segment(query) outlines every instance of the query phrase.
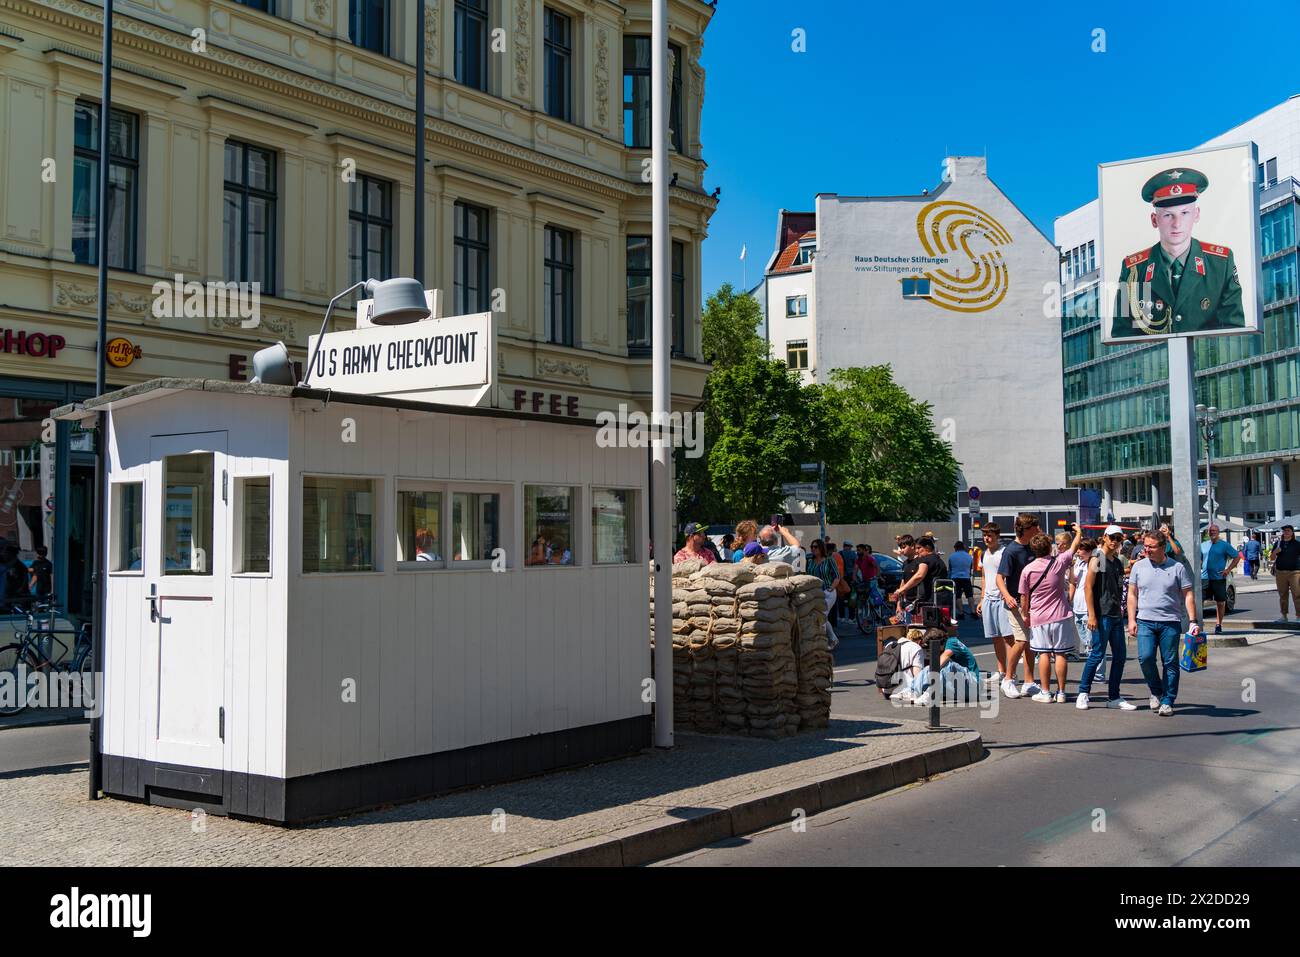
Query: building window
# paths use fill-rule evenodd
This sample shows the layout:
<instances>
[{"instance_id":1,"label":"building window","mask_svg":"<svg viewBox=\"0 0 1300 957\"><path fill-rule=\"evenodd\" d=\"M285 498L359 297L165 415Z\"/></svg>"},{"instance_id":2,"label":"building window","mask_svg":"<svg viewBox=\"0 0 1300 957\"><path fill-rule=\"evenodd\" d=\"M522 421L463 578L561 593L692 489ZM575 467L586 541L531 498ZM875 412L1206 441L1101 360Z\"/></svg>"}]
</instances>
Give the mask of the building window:
<instances>
[{"instance_id":1,"label":"building window","mask_svg":"<svg viewBox=\"0 0 1300 957\"><path fill-rule=\"evenodd\" d=\"M636 493L632 490L592 488L592 559L594 564L630 564L637 560L634 550L636 510Z\"/></svg>"},{"instance_id":2,"label":"building window","mask_svg":"<svg viewBox=\"0 0 1300 957\"><path fill-rule=\"evenodd\" d=\"M274 0L234 0L239 4L270 14L274 15L275 9L275 5Z\"/></svg>"},{"instance_id":3,"label":"building window","mask_svg":"<svg viewBox=\"0 0 1300 957\"><path fill-rule=\"evenodd\" d=\"M213 554L214 530L215 460L213 453L194 453L164 457L163 464L164 486L163 510L163 576L210 576L217 556Z\"/></svg>"},{"instance_id":4,"label":"building window","mask_svg":"<svg viewBox=\"0 0 1300 957\"><path fill-rule=\"evenodd\" d=\"M651 90L651 37L630 35L624 37L624 145L631 148L651 148L650 128L652 117ZM681 153L683 140L682 65L682 49L670 43L672 78L668 121L670 126L672 149Z\"/></svg>"},{"instance_id":5,"label":"building window","mask_svg":"<svg viewBox=\"0 0 1300 957\"><path fill-rule=\"evenodd\" d=\"M575 537L577 489L573 487L525 485L525 528L530 537L526 548L528 565L572 565L576 563Z\"/></svg>"},{"instance_id":6,"label":"building window","mask_svg":"<svg viewBox=\"0 0 1300 957\"><path fill-rule=\"evenodd\" d=\"M651 116L651 41L648 36L624 36L624 134L625 146L632 148L649 148L651 144L650 130Z\"/></svg>"},{"instance_id":7,"label":"building window","mask_svg":"<svg viewBox=\"0 0 1300 957\"><path fill-rule=\"evenodd\" d=\"M403 490L398 493L397 518L398 562L418 562L434 568L433 563L442 563L442 507L443 497L441 491L421 490Z\"/></svg>"},{"instance_id":8,"label":"building window","mask_svg":"<svg viewBox=\"0 0 1300 957\"><path fill-rule=\"evenodd\" d=\"M143 482L113 483L112 490L113 542L111 572L142 571L143 519Z\"/></svg>"},{"instance_id":9,"label":"building window","mask_svg":"<svg viewBox=\"0 0 1300 957\"><path fill-rule=\"evenodd\" d=\"M1085 272L1091 272L1096 269L1095 254L1095 241L1089 241L1087 248L1086 267Z\"/></svg>"},{"instance_id":10,"label":"building window","mask_svg":"<svg viewBox=\"0 0 1300 957\"><path fill-rule=\"evenodd\" d=\"M807 340L793 340L787 342L787 365L790 369L805 370L809 368L809 353Z\"/></svg>"},{"instance_id":11,"label":"building window","mask_svg":"<svg viewBox=\"0 0 1300 957\"><path fill-rule=\"evenodd\" d=\"M270 574L271 524L271 478L267 476L254 477L243 477L235 479L235 521L236 539L234 551L234 574Z\"/></svg>"},{"instance_id":12,"label":"building window","mask_svg":"<svg viewBox=\"0 0 1300 957\"><path fill-rule=\"evenodd\" d=\"M389 51L390 19L390 0L350 0L349 21L349 36L353 44L379 54L388 55Z\"/></svg>"},{"instance_id":13,"label":"building window","mask_svg":"<svg viewBox=\"0 0 1300 957\"><path fill-rule=\"evenodd\" d=\"M679 153L683 151L683 127L684 121L682 103L682 53L681 48L673 44L669 44L670 56L669 60L672 71L669 123L670 127L672 149Z\"/></svg>"},{"instance_id":14,"label":"building window","mask_svg":"<svg viewBox=\"0 0 1300 957\"><path fill-rule=\"evenodd\" d=\"M34 444L30 446L15 447L12 451L12 469L14 481L26 481L38 478L40 459L39 445Z\"/></svg>"},{"instance_id":15,"label":"building window","mask_svg":"<svg viewBox=\"0 0 1300 957\"><path fill-rule=\"evenodd\" d=\"M138 175L138 117L115 109L110 112L109 147L109 182L107 198L108 264L110 268L134 271L136 267L136 202ZM74 190L72 224L72 243L75 262L97 265L97 209L99 182L100 104L78 101L74 110Z\"/></svg>"},{"instance_id":16,"label":"building window","mask_svg":"<svg viewBox=\"0 0 1300 957\"><path fill-rule=\"evenodd\" d=\"M483 91L488 89L487 65L488 59L489 18L486 4L488 0L455 0L455 52L454 73L456 81L466 86Z\"/></svg>"},{"instance_id":17,"label":"building window","mask_svg":"<svg viewBox=\"0 0 1300 957\"><path fill-rule=\"evenodd\" d=\"M685 269L685 244L673 241L671 262L672 302L672 354L683 356L687 354L686 319L687 315Z\"/></svg>"},{"instance_id":18,"label":"building window","mask_svg":"<svg viewBox=\"0 0 1300 957\"><path fill-rule=\"evenodd\" d=\"M1270 187L1278 183L1277 163L1277 158L1275 157L1267 160L1263 165L1264 174L1263 181L1263 186Z\"/></svg>"},{"instance_id":19,"label":"building window","mask_svg":"<svg viewBox=\"0 0 1300 957\"><path fill-rule=\"evenodd\" d=\"M789 318L807 316L807 295L800 295L798 296L791 296L786 298L786 317Z\"/></svg>"},{"instance_id":20,"label":"building window","mask_svg":"<svg viewBox=\"0 0 1300 957\"><path fill-rule=\"evenodd\" d=\"M489 224L490 212L485 208L458 202L455 206L455 260L454 297L457 314L463 315L489 311L489 268L490 246Z\"/></svg>"},{"instance_id":21,"label":"building window","mask_svg":"<svg viewBox=\"0 0 1300 957\"><path fill-rule=\"evenodd\" d=\"M572 19L548 7L544 10L545 60L544 70L545 86L545 108L548 115L566 121L572 121L573 82L572 77Z\"/></svg>"},{"instance_id":22,"label":"building window","mask_svg":"<svg viewBox=\"0 0 1300 957\"><path fill-rule=\"evenodd\" d=\"M907 299L914 298L930 298L930 279L921 277L909 277L901 280L903 298Z\"/></svg>"},{"instance_id":23,"label":"building window","mask_svg":"<svg viewBox=\"0 0 1300 957\"><path fill-rule=\"evenodd\" d=\"M354 284L369 278L384 280L392 277L392 210L391 205L392 183L364 175L359 175L349 188L350 201L349 218L349 267L350 283Z\"/></svg>"},{"instance_id":24,"label":"building window","mask_svg":"<svg viewBox=\"0 0 1300 957\"><path fill-rule=\"evenodd\" d=\"M806 244L800 246L793 265L798 266L810 264L815 258L815 246L811 244Z\"/></svg>"},{"instance_id":25,"label":"building window","mask_svg":"<svg viewBox=\"0 0 1300 957\"><path fill-rule=\"evenodd\" d=\"M302 548L302 570L304 574L376 571L374 544L378 481L373 479L307 475L303 477Z\"/></svg>"},{"instance_id":26,"label":"building window","mask_svg":"<svg viewBox=\"0 0 1300 957\"><path fill-rule=\"evenodd\" d=\"M491 562L500 543L501 497L498 493L480 492L453 492L452 497L452 558L454 562Z\"/></svg>"},{"instance_id":27,"label":"building window","mask_svg":"<svg viewBox=\"0 0 1300 957\"><path fill-rule=\"evenodd\" d=\"M646 236L627 236L626 243L628 350L649 350L652 345L651 312L651 284L652 274L651 251L651 238Z\"/></svg>"},{"instance_id":28,"label":"building window","mask_svg":"<svg viewBox=\"0 0 1300 957\"><path fill-rule=\"evenodd\" d=\"M260 284L260 293L269 295L275 292L275 242L276 188L275 155L272 151L229 140L225 143L224 162L224 229L223 262L225 280Z\"/></svg>"},{"instance_id":29,"label":"building window","mask_svg":"<svg viewBox=\"0 0 1300 957\"><path fill-rule=\"evenodd\" d=\"M544 307L547 338L552 343L569 346L574 345L574 237L572 232L549 226L545 230L544 289Z\"/></svg>"}]
</instances>

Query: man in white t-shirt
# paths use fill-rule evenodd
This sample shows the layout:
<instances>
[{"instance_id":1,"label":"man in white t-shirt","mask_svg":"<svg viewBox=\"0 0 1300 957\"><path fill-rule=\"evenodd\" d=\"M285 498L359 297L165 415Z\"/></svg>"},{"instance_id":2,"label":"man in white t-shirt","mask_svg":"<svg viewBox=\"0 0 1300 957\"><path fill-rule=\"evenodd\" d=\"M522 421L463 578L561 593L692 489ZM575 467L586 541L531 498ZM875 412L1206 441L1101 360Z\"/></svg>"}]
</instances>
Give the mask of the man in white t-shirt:
<instances>
[{"instance_id":1,"label":"man in white t-shirt","mask_svg":"<svg viewBox=\"0 0 1300 957\"><path fill-rule=\"evenodd\" d=\"M985 549L981 559L983 580L981 601L975 614L982 619L985 637L993 641L997 664L997 671L992 677L992 684L996 689L1006 672L1007 644L1013 637L1003 597L995 582L1003 555L999 524L990 522L985 525L982 532Z\"/></svg>"}]
</instances>

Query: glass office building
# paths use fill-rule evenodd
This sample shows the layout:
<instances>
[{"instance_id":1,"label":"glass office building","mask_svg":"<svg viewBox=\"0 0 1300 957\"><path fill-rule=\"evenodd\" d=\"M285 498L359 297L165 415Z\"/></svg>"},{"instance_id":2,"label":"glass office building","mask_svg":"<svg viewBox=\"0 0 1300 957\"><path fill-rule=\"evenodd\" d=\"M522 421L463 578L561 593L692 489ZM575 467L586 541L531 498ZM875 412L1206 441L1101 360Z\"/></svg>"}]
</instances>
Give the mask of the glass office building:
<instances>
[{"instance_id":1,"label":"glass office building","mask_svg":"<svg viewBox=\"0 0 1300 957\"><path fill-rule=\"evenodd\" d=\"M1218 515L1251 527L1269 521L1280 508L1286 515L1300 511L1300 350L1297 328L1298 261L1296 231L1300 184L1300 97L1293 98L1214 139L1207 146L1252 140L1257 144L1264 312L1260 334L1200 338L1194 342L1197 402L1220 409L1221 418L1211 450ZM1097 489L1102 495L1102 511L1120 520L1147 521L1156 510L1166 515L1172 504L1167 343L1102 346L1099 302L1101 274L1095 255L1098 220L1095 201L1056 220L1056 239L1062 255L1062 328L1067 476L1070 484ZM1204 476L1205 452L1202 442L1200 475Z\"/></svg>"}]
</instances>

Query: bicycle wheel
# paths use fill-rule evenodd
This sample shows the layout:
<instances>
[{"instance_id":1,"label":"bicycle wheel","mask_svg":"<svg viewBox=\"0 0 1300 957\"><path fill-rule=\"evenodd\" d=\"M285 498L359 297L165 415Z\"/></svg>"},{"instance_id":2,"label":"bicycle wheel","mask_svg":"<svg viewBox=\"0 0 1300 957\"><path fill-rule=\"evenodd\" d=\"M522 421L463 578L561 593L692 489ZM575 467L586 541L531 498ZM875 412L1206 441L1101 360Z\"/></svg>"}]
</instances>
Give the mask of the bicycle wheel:
<instances>
[{"instance_id":1,"label":"bicycle wheel","mask_svg":"<svg viewBox=\"0 0 1300 957\"><path fill-rule=\"evenodd\" d=\"M13 716L24 710L26 706L26 687L19 687L18 665L23 661L22 647L21 643L11 643L0 647L0 716Z\"/></svg>"},{"instance_id":2,"label":"bicycle wheel","mask_svg":"<svg viewBox=\"0 0 1300 957\"><path fill-rule=\"evenodd\" d=\"M872 614L870 602L863 600L858 603L855 614L855 619L858 626L864 635L871 636L874 631L875 625Z\"/></svg>"}]
</instances>

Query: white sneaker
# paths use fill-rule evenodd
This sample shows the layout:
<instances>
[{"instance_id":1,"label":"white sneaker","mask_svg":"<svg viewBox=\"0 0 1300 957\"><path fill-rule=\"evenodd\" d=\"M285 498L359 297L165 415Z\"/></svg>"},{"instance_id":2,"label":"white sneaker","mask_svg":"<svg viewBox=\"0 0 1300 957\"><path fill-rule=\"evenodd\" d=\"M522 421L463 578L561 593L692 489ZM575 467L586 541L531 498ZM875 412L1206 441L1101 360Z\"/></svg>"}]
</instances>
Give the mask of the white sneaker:
<instances>
[{"instance_id":1,"label":"white sneaker","mask_svg":"<svg viewBox=\"0 0 1300 957\"><path fill-rule=\"evenodd\" d=\"M1136 706L1121 697L1120 699L1108 700L1106 707L1109 709L1115 709L1123 711L1133 711L1137 710Z\"/></svg>"},{"instance_id":2,"label":"white sneaker","mask_svg":"<svg viewBox=\"0 0 1300 957\"><path fill-rule=\"evenodd\" d=\"M1053 703L1054 699L1051 694L1040 689L1039 691L1032 696L1031 700L1040 703Z\"/></svg>"},{"instance_id":3,"label":"white sneaker","mask_svg":"<svg viewBox=\"0 0 1300 957\"><path fill-rule=\"evenodd\" d=\"M1035 682L1031 681L1028 683L1024 684L1020 690L1021 696L1026 696L1043 692L1043 689Z\"/></svg>"},{"instance_id":4,"label":"white sneaker","mask_svg":"<svg viewBox=\"0 0 1300 957\"><path fill-rule=\"evenodd\" d=\"M917 706L926 708L930 707L932 703L932 699L930 691L927 690L913 699L913 704Z\"/></svg>"},{"instance_id":5,"label":"white sneaker","mask_svg":"<svg viewBox=\"0 0 1300 957\"><path fill-rule=\"evenodd\" d=\"M1152 694L1149 699L1149 709L1153 712L1158 711L1160 704L1160 699Z\"/></svg>"},{"instance_id":6,"label":"white sneaker","mask_svg":"<svg viewBox=\"0 0 1300 957\"><path fill-rule=\"evenodd\" d=\"M1013 679L1009 678L1005 678L1001 682L1000 686L1003 694L1010 699L1015 699L1021 697L1021 693L1017 688Z\"/></svg>"},{"instance_id":7,"label":"white sneaker","mask_svg":"<svg viewBox=\"0 0 1300 957\"><path fill-rule=\"evenodd\" d=\"M1161 704L1157 713L1160 716L1171 716L1173 713L1172 707L1167 704Z\"/></svg>"},{"instance_id":8,"label":"white sneaker","mask_svg":"<svg viewBox=\"0 0 1300 957\"><path fill-rule=\"evenodd\" d=\"M904 702L910 701L915 698L915 694L910 688L904 687L897 690L890 695L890 700Z\"/></svg>"},{"instance_id":9,"label":"white sneaker","mask_svg":"<svg viewBox=\"0 0 1300 957\"><path fill-rule=\"evenodd\" d=\"M1088 710L1089 706L1089 695L1085 693L1079 693L1076 699L1076 708L1079 710Z\"/></svg>"},{"instance_id":10,"label":"white sneaker","mask_svg":"<svg viewBox=\"0 0 1300 957\"><path fill-rule=\"evenodd\" d=\"M1067 700L1067 697L1064 691L1058 691L1055 696L1055 702L1059 704L1065 704Z\"/></svg>"},{"instance_id":11,"label":"white sneaker","mask_svg":"<svg viewBox=\"0 0 1300 957\"><path fill-rule=\"evenodd\" d=\"M996 686L1002 682L1004 675L999 671L995 671L991 674L990 679L991 683Z\"/></svg>"}]
</instances>

